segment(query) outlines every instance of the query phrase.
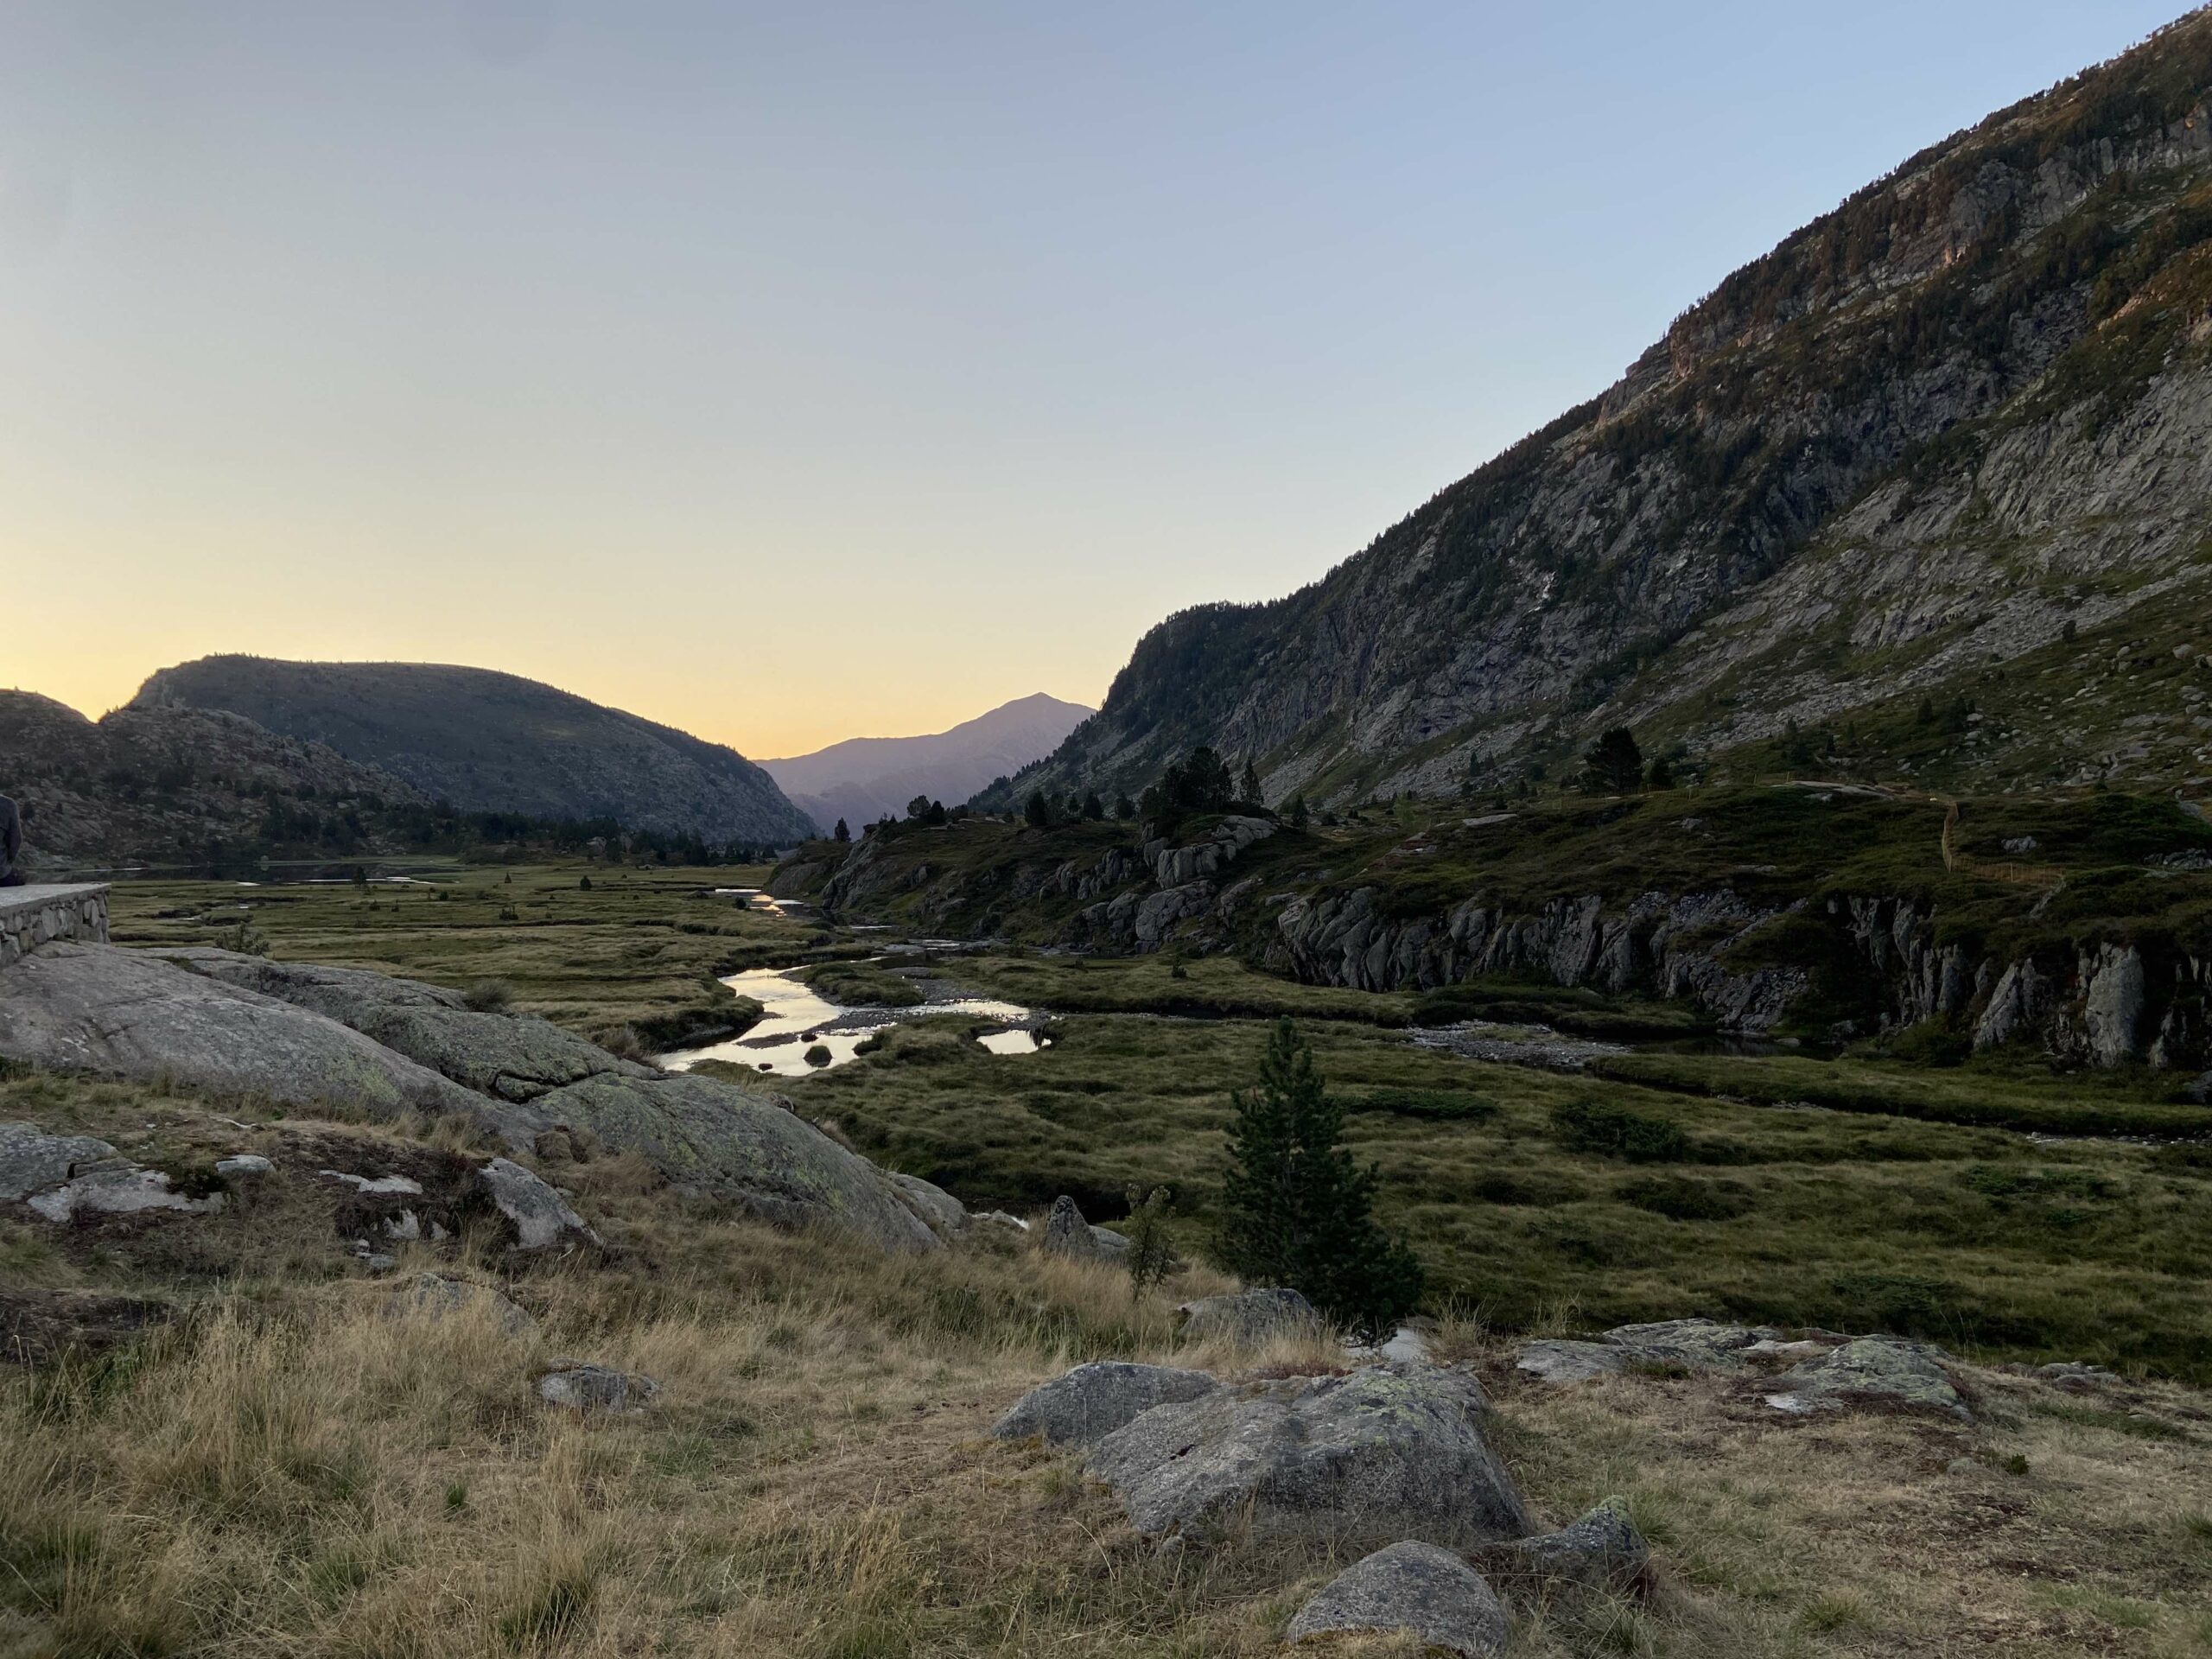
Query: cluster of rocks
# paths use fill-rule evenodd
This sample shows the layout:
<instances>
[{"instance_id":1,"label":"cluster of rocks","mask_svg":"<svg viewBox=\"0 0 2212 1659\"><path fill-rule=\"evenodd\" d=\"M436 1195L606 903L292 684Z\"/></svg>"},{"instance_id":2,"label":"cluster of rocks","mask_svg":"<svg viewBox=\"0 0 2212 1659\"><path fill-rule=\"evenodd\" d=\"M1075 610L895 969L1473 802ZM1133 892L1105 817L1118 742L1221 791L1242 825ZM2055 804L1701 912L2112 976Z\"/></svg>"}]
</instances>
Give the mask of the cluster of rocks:
<instances>
[{"instance_id":1,"label":"cluster of rocks","mask_svg":"<svg viewBox=\"0 0 2212 1659\"><path fill-rule=\"evenodd\" d=\"M1949 1373L1942 1351L1932 1344L1885 1336L1848 1337L1821 1331L1794 1338L1776 1329L1690 1319L1615 1327L1594 1341L1548 1339L1527 1344L1516 1356L1516 1369L1552 1385L1567 1385L1609 1376L1725 1373L1756 1379L1767 1406L1798 1415L1859 1405L1931 1412L1967 1421L1971 1410Z\"/></svg>"},{"instance_id":2,"label":"cluster of rocks","mask_svg":"<svg viewBox=\"0 0 2212 1659\"><path fill-rule=\"evenodd\" d=\"M1555 1531L1538 1533L1512 1476L1491 1444L1491 1403L1474 1375L1459 1368L1402 1363L1246 1382L1226 1381L1201 1370L1107 1361L1079 1367L1024 1395L991 1430L1001 1440L1035 1440L1081 1452L1086 1471L1114 1490L1136 1532L1166 1548L1203 1548L1235 1534L1367 1554L1311 1599L1290 1627L1294 1643L1338 1633L1411 1630L1429 1645L1466 1656L1503 1653L1510 1621L1491 1580L1542 1596L1580 1586L1630 1592L1643 1580L1649 1548L1617 1500Z\"/></svg>"},{"instance_id":3,"label":"cluster of rocks","mask_svg":"<svg viewBox=\"0 0 2212 1659\"><path fill-rule=\"evenodd\" d=\"M434 1154L416 1160L417 1174L302 1167L299 1173L346 1191L337 1217L340 1233L373 1234L380 1243L442 1238L459 1228L461 1217L489 1211L501 1217L511 1249L531 1254L603 1243L556 1191L531 1171L504 1157L480 1160ZM140 1164L96 1136L54 1134L27 1122L0 1123L0 1205L19 1205L50 1224L157 1211L208 1217L224 1211L234 1194L277 1176L280 1166L264 1154L240 1153L214 1160L211 1167L183 1176ZM364 1253L371 1243L365 1236L357 1241Z\"/></svg>"},{"instance_id":4,"label":"cluster of rocks","mask_svg":"<svg viewBox=\"0 0 2212 1659\"><path fill-rule=\"evenodd\" d=\"M701 1075L671 1076L620 1058L541 1018L471 1009L455 991L362 970L282 963L207 948L150 950L56 940L0 969L0 1056L46 1067L178 1083L209 1096L259 1098L304 1111L334 1107L374 1117L459 1116L521 1154L544 1155L600 1147L639 1154L672 1185L785 1226L831 1225L893 1250L931 1250L967 1223L957 1203L925 1183L896 1179L793 1113L784 1102ZM530 1230L567 1225L556 1213L540 1209Z\"/></svg>"}]
</instances>

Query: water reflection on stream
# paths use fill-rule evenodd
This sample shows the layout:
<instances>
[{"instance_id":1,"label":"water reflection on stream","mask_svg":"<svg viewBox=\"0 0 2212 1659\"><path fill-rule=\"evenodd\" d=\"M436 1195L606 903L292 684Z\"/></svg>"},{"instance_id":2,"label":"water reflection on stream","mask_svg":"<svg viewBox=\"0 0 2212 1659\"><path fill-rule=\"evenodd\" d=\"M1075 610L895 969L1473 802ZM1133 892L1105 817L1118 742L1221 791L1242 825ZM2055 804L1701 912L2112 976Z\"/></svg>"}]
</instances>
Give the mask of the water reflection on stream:
<instances>
[{"instance_id":1,"label":"water reflection on stream","mask_svg":"<svg viewBox=\"0 0 2212 1659\"><path fill-rule=\"evenodd\" d=\"M729 976L721 981L736 995L758 1001L764 1011L761 1019L740 1037L663 1056L658 1062L671 1071L685 1071L703 1059L721 1060L779 1076L803 1076L849 1062L863 1043L888 1025L940 1014L969 1015L1001 1027L979 1034L976 1040L995 1054L1033 1053L1051 1041L1035 1029L1033 1011L1017 1004L986 998L937 998L910 1007L842 1007L798 980L792 969L756 969Z\"/></svg>"}]
</instances>

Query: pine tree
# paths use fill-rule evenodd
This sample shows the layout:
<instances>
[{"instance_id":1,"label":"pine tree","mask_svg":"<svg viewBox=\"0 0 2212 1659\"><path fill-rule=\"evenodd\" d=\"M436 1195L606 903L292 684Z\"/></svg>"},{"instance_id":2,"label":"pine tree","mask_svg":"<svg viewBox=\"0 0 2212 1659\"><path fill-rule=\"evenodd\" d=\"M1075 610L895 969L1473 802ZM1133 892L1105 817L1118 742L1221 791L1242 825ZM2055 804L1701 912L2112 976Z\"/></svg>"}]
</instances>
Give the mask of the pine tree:
<instances>
[{"instance_id":1,"label":"pine tree","mask_svg":"<svg viewBox=\"0 0 2212 1659\"><path fill-rule=\"evenodd\" d=\"M1052 821L1052 807L1045 794L1039 788L1032 791L1025 804L1024 814L1027 823L1033 827L1048 828Z\"/></svg>"},{"instance_id":2,"label":"pine tree","mask_svg":"<svg viewBox=\"0 0 2212 1659\"><path fill-rule=\"evenodd\" d=\"M1117 821L1127 822L1134 818L1137 810L1136 804L1126 792L1118 795L1115 804L1114 816Z\"/></svg>"},{"instance_id":3,"label":"pine tree","mask_svg":"<svg viewBox=\"0 0 2212 1659\"><path fill-rule=\"evenodd\" d=\"M1080 804L1081 816L1086 820L1095 822L1103 820L1105 810L1102 799L1095 791L1084 796Z\"/></svg>"},{"instance_id":4,"label":"pine tree","mask_svg":"<svg viewBox=\"0 0 2212 1659\"><path fill-rule=\"evenodd\" d=\"M1629 793L1637 789L1643 780L1643 763L1642 754L1629 728L1617 727L1605 730L1586 754L1586 779L1588 787L1614 793Z\"/></svg>"},{"instance_id":5,"label":"pine tree","mask_svg":"<svg viewBox=\"0 0 2212 1659\"><path fill-rule=\"evenodd\" d=\"M1296 1287L1327 1317L1370 1342L1386 1338L1421 1298L1424 1274L1421 1263L1404 1243L1384 1234L1371 1215L1376 1171L1358 1166L1341 1144L1343 1109L1329 1098L1310 1048L1287 1018L1270 1038L1255 1090L1236 1095L1230 1141L1232 1165L1224 1184L1219 1248L1224 1264L1250 1281Z\"/></svg>"},{"instance_id":6,"label":"pine tree","mask_svg":"<svg viewBox=\"0 0 2212 1659\"><path fill-rule=\"evenodd\" d=\"M1239 783L1239 798L1245 803L1259 804L1262 799L1261 782L1253 761L1248 756Z\"/></svg>"},{"instance_id":7,"label":"pine tree","mask_svg":"<svg viewBox=\"0 0 2212 1659\"><path fill-rule=\"evenodd\" d=\"M851 838L851 833L847 821L841 817L836 823L832 839L840 843L849 843Z\"/></svg>"}]
</instances>

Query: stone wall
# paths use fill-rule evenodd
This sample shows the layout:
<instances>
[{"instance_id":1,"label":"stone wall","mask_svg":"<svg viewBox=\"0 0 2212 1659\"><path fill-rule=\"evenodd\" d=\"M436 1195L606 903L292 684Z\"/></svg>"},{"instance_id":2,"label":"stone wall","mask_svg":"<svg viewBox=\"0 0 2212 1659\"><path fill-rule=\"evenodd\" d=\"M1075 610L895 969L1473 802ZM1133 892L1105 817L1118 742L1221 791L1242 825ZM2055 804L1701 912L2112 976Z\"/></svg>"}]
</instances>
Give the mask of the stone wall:
<instances>
[{"instance_id":1,"label":"stone wall","mask_svg":"<svg viewBox=\"0 0 2212 1659\"><path fill-rule=\"evenodd\" d=\"M74 884L0 888L0 968L4 968L36 946L58 938L105 944L109 940L108 886L102 884Z\"/></svg>"}]
</instances>

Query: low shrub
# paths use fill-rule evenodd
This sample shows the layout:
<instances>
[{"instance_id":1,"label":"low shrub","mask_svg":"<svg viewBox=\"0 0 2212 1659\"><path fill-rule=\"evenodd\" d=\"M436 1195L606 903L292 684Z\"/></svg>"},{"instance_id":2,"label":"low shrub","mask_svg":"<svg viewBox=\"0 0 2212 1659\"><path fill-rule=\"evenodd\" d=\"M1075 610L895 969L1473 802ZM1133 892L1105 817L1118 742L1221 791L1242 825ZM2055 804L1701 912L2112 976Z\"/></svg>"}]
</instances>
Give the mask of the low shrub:
<instances>
[{"instance_id":1,"label":"low shrub","mask_svg":"<svg viewBox=\"0 0 2212 1659\"><path fill-rule=\"evenodd\" d=\"M1624 1158L1633 1162L1676 1162L1689 1154L1689 1140L1679 1126L1665 1119L1645 1116L1618 1104L1585 1098L1561 1103L1552 1109L1549 1118L1555 1138L1567 1149Z\"/></svg>"}]
</instances>

